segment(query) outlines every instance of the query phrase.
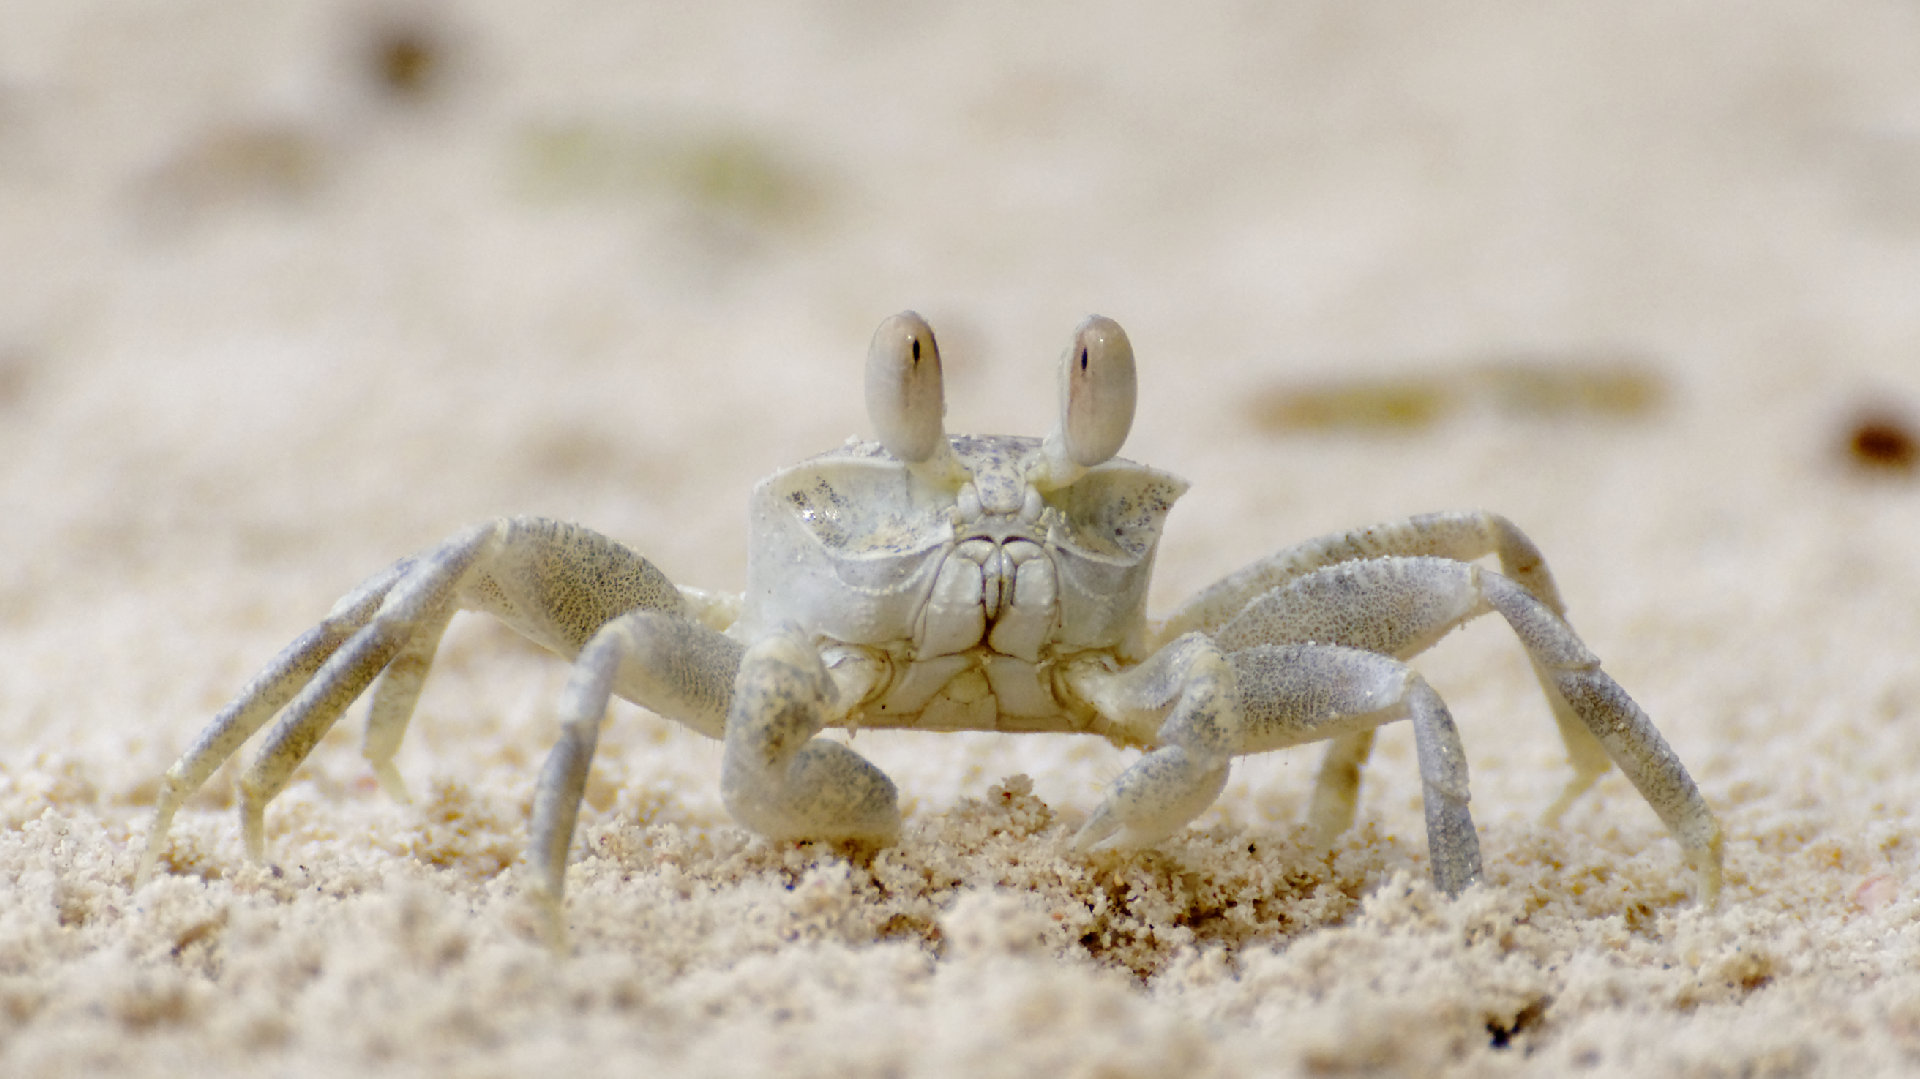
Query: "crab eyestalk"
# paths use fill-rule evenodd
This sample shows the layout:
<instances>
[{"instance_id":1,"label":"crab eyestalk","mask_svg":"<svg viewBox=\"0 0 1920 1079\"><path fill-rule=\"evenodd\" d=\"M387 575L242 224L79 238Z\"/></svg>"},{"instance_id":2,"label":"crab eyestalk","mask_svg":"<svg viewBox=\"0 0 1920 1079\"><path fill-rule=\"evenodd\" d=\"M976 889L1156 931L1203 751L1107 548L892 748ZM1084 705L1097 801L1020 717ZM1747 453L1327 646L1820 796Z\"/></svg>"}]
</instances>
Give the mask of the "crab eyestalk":
<instances>
[{"instance_id":1,"label":"crab eyestalk","mask_svg":"<svg viewBox=\"0 0 1920 1079\"><path fill-rule=\"evenodd\" d=\"M1128 435L1135 412L1137 389L1133 351L1123 328L1107 317L1092 315L1081 322L1063 359L1060 372L1061 412L1059 423L1045 441L1032 473L1032 483L1043 489L1056 489L1071 484L1090 468L1116 456Z\"/></svg>"},{"instance_id":2,"label":"crab eyestalk","mask_svg":"<svg viewBox=\"0 0 1920 1079\"><path fill-rule=\"evenodd\" d=\"M944 402L941 362L933 330L916 312L905 311L883 320L871 342L866 367L866 398L869 417L884 448L921 480L941 485L952 485L957 470L943 426Z\"/></svg>"}]
</instances>

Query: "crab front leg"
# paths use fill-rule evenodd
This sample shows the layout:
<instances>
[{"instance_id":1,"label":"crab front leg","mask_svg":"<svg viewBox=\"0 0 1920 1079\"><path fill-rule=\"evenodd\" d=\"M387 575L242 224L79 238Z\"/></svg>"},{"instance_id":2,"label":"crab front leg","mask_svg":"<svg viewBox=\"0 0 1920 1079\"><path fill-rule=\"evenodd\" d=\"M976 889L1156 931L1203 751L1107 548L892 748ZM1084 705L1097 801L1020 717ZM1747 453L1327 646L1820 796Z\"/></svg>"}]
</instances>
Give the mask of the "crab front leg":
<instances>
[{"instance_id":1,"label":"crab front leg","mask_svg":"<svg viewBox=\"0 0 1920 1079\"><path fill-rule=\"evenodd\" d=\"M1079 849L1147 847L1184 826L1212 803L1225 783L1232 757L1333 737L1368 737L1375 726L1404 718L1412 721L1424 787L1430 858L1436 887L1455 895L1478 879L1481 865L1477 837L1468 808L1467 766L1457 731L1445 706L1423 679L1399 661L1362 650L1328 645L1264 646L1228 654L1203 633L1182 636L1132 670L1109 673L1090 666L1069 672L1069 686L1121 732L1148 733L1160 744L1115 780L1106 799L1073 839Z\"/></svg>"}]
</instances>

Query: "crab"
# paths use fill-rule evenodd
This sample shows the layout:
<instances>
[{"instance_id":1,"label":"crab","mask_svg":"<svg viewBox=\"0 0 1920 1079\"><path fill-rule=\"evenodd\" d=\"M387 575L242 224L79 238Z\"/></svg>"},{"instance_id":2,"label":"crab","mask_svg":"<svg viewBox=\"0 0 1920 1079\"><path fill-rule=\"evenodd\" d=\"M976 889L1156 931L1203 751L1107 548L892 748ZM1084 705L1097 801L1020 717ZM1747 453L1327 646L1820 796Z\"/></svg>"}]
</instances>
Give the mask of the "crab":
<instances>
[{"instance_id":1,"label":"crab","mask_svg":"<svg viewBox=\"0 0 1920 1079\"><path fill-rule=\"evenodd\" d=\"M1462 744L1445 703L1407 661L1469 618L1497 612L1522 642L1551 707L1574 774L1546 814L1550 821L1617 764L1681 845L1701 904L1714 905L1721 885L1721 829L1695 783L1652 723L1569 627L1557 587L1536 545L1504 517L1481 511L1433 513L1308 540L1230 573L1157 622L1145 613L1149 578L1163 524L1185 481L1117 456L1134 420L1136 381L1132 344L1116 322L1096 315L1079 324L1059 366L1060 420L1046 438L946 434L940 355L930 326L906 311L879 326L866 359L866 402L878 441L857 440L772 474L751 494L747 592L733 597L677 586L638 552L580 525L524 516L483 522L372 576L266 665L164 774L137 879L149 876L177 810L259 728L279 717L237 787L246 854L265 858L264 811L318 741L372 683L363 752L383 788L406 798L394 759L441 636L455 611L483 611L573 663L559 706L561 732L538 778L527 859L536 893L559 909L567 858L600 727L614 694L724 743L719 786L735 821L767 838L891 843L902 828L895 784L844 742L818 737L825 727L1087 733L1144 753L1118 776L1070 841L1077 851L1148 848L1181 830L1219 796L1236 756L1330 741L1307 812L1309 838L1326 845L1353 822L1362 767L1382 723L1411 722L1423 788L1430 872L1439 891L1456 896L1483 875Z\"/></svg>"}]
</instances>

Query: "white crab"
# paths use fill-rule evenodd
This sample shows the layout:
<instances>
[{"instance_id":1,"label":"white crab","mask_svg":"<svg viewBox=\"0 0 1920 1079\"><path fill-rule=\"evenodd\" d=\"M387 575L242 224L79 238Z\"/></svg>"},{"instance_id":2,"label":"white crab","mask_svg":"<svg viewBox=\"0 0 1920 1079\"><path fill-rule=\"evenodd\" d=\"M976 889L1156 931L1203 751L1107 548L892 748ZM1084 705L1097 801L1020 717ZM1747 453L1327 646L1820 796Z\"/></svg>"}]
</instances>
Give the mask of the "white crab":
<instances>
[{"instance_id":1,"label":"white crab","mask_svg":"<svg viewBox=\"0 0 1920 1079\"><path fill-rule=\"evenodd\" d=\"M1538 549L1504 518L1485 512L1438 513L1308 541L1226 576L1157 624L1144 614L1152 556L1181 479L1116 457L1133 419L1136 383L1131 345L1117 323L1093 316L1079 325L1061 366L1062 417L1048 438L945 435L940 360L930 327L910 311L882 323L867 357L867 405L880 442L850 444L773 474L752 492L747 593L729 598L677 587L638 553L578 525L525 517L485 522L373 576L256 675L165 775L139 875L148 874L178 807L266 720L283 713L238 787L247 853L263 858L263 811L313 746L377 675L363 751L386 789L406 797L392 761L444 629L455 610L485 611L575 664L561 702L562 734L538 779L529 860L546 899L557 904L582 791L611 693L726 742L720 781L726 806L738 822L767 837L892 840L901 825L894 784L847 745L814 737L826 726L1090 733L1147 752L1119 777L1072 841L1078 849L1149 846L1184 826L1217 798L1235 756L1330 739L1310 811L1310 831L1324 842L1351 824L1361 767L1380 723L1411 720L1424 787L1431 872L1440 890L1457 894L1481 873L1464 756L1447 707L1405 661L1469 618L1498 611L1526 648L1556 716L1575 773L1550 819L1616 762L1679 841L1697 877L1696 898L1711 906L1720 888L1721 829L1690 777L1653 725L1561 619L1562 604ZM1501 573L1473 564L1491 554Z\"/></svg>"}]
</instances>

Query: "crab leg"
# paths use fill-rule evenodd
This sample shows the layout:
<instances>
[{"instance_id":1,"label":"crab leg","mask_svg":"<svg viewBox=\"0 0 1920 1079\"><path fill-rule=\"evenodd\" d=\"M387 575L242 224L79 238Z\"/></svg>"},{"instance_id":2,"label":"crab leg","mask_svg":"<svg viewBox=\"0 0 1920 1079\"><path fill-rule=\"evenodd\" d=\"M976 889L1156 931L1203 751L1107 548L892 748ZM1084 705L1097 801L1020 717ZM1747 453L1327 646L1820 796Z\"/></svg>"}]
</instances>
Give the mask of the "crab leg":
<instances>
[{"instance_id":1,"label":"crab leg","mask_svg":"<svg viewBox=\"0 0 1920 1079\"><path fill-rule=\"evenodd\" d=\"M686 617L654 611L638 611L618 618L601 629L581 651L560 702L561 734L541 771L533 808L528 863L538 875L545 898L556 908L563 893L566 860L602 722L612 695L620 696L714 738L722 738L744 647L731 639Z\"/></svg>"},{"instance_id":2,"label":"crab leg","mask_svg":"<svg viewBox=\"0 0 1920 1079\"><path fill-rule=\"evenodd\" d=\"M1120 731L1160 744L1115 780L1106 799L1074 837L1078 849L1132 848L1152 845L1183 826L1210 805L1224 785L1232 757L1336 736L1368 738L1375 726L1404 718L1412 720L1423 779L1431 861L1436 887L1455 895L1479 878L1480 864L1477 838L1468 809L1467 765L1455 725L1441 700L1416 673L1395 659L1358 649L1328 645L1259 646L1228 655L1204 634L1194 633L1178 639L1131 671L1109 674L1085 671L1070 675L1076 690ZM1165 715L1156 732L1150 728L1151 717Z\"/></svg>"},{"instance_id":3,"label":"crab leg","mask_svg":"<svg viewBox=\"0 0 1920 1079\"><path fill-rule=\"evenodd\" d=\"M1437 888L1455 895L1478 879L1481 867L1477 835L1469 811L1468 767L1455 725L1443 701L1418 674L1397 659L1367 651L1323 643L1255 646L1231 655L1246 719L1240 749L1244 754L1279 749L1339 733L1342 741L1370 742L1374 727L1405 718L1412 722L1423 783L1431 871ZM1352 800L1339 807L1322 805L1318 790L1309 828L1318 833L1331 813L1352 817Z\"/></svg>"},{"instance_id":4,"label":"crab leg","mask_svg":"<svg viewBox=\"0 0 1920 1079\"><path fill-rule=\"evenodd\" d=\"M1504 516L1484 511L1454 511L1418 515L1391 522L1321 536L1289 547L1241 568L1195 594L1159 626L1162 642L1195 630L1213 633L1265 593L1315 571L1342 562L1385 557L1434 556L1466 562L1496 554L1502 571L1559 615L1566 612L1555 582L1538 547Z\"/></svg>"},{"instance_id":5,"label":"crab leg","mask_svg":"<svg viewBox=\"0 0 1920 1079\"><path fill-rule=\"evenodd\" d=\"M374 687L363 739L362 754L385 792L400 803L410 801L403 779L393 762L408 727L438 647L455 611L454 605L448 604L422 622L381 673Z\"/></svg>"},{"instance_id":6,"label":"crab leg","mask_svg":"<svg viewBox=\"0 0 1920 1079\"><path fill-rule=\"evenodd\" d=\"M1317 775L1307 817L1310 842L1321 847L1327 847L1352 826L1356 811L1361 774L1374 746L1375 731L1369 729L1335 736L1330 740Z\"/></svg>"},{"instance_id":7,"label":"crab leg","mask_svg":"<svg viewBox=\"0 0 1920 1079\"><path fill-rule=\"evenodd\" d=\"M236 698L223 709L163 777L148 838L135 876L142 883L148 876L178 808L209 779L215 770L307 684L347 639L370 620L392 587L412 566L411 558L388 567L343 597L323 621L292 642L240 691Z\"/></svg>"},{"instance_id":8,"label":"crab leg","mask_svg":"<svg viewBox=\"0 0 1920 1079\"><path fill-rule=\"evenodd\" d=\"M264 809L353 700L385 670L370 715L365 752L384 788L405 797L392 762L438 642L455 609L492 612L528 639L565 656L573 657L602 624L635 608L679 613L686 605L670 581L642 557L592 530L534 517L493 520L467 529L424 554L402 560L345 596L322 623L292 643L220 713L165 775L137 878L148 875L177 810L251 735L280 713L257 757L238 782L243 833L250 857L264 857Z\"/></svg>"},{"instance_id":9,"label":"crab leg","mask_svg":"<svg viewBox=\"0 0 1920 1079\"><path fill-rule=\"evenodd\" d=\"M422 628L438 632L450 614L455 590L486 549L497 542L497 525L469 528L424 557L389 590L376 615L341 646L290 703L238 784L244 844L251 859L264 860L264 808L286 785L294 771L345 710Z\"/></svg>"},{"instance_id":10,"label":"crab leg","mask_svg":"<svg viewBox=\"0 0 1920 1079\"><path fill-rule=\"evenodd\" d=\"M1460 623L1490 610L1499 613L1514 630L1552 696L1627 776L1681 845L1696 875L1700 901L1711 906L1719 890L1721 834L1718 823L1681 763L1643 711L1603 670L1597 659L1552 608L1519 583L1474 565L1442 557L1368 559L1338 564L1310 573L1257 598L1213 634L1221 647L1234 652L1269 645L1311 641L1344 645L1391 657L1408 657L1424 649ZM1335 792L1326 801L1336 805L1342 798Z\"/></svg>"},{"instance_id":11,"label":"crab leg","mask_svg":"<svg viewBox=\"0 0 1920 1079\"><path fill-rule=\"evenodd\" d=\"M1486 511L1455 511L1419 515L1388 523L1326 535L1292 546L1237 571L1196 594L1158 628L1161 641L1193 630L1216 631L1262 595L1316 571L1342 562L1387 557L1433 556L1466 562L1495 555L1502 573L1563 620L1567 610L1538 546L1506 518ZM1549 702L1574 774L1542 818L1551 825L1611 767L1609 755L1555 689L1551 673L1534 662L1535 674ZM1358 766L1366 761L1372 738L1362 733L1333 741L1323 761L1322 781L1315 794L1315 827L1336 825L1341 796L1331 784L1358 783ZM1333 816L1322 817L1319 811L1324 806ZM1351 790L1344 799L1351 805Z\"/></svg>"}]
</instances>

